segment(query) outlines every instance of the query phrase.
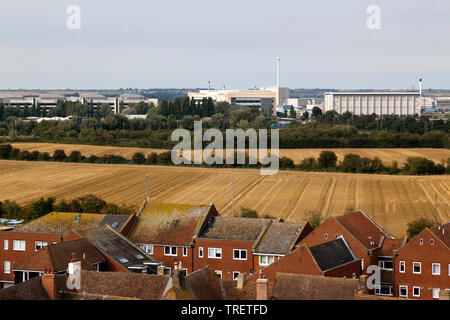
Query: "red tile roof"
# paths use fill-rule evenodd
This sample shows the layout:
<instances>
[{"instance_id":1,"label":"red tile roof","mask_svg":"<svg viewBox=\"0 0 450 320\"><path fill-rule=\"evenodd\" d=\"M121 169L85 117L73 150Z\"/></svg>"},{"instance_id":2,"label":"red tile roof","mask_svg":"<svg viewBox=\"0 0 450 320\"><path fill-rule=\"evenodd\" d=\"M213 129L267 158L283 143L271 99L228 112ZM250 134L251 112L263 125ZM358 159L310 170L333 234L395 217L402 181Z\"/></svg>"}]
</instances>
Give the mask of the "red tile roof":
<instances>
[{"instance_id":1,"label":"red tile roof","mask_svg":"<svg viewBox=\"0 0 450 320\"><path fill-rule=\"evenodd\" d=\"M374 248L378 246L382 237L384 237L387 239L392 237L389 235L370 218L361 211L357 211L352 213L341 216L336 217L336 220L340 223L362 243L365 247L369 249Z\"/></svg>"},{"instance_id":2,"label":"red tile roof","mask_svg":"<svg viewBox=\"0 0 450 320\"><path fill-rule=\"evenodd\" d=\"M450 248L450 222L433 228L432 227L431 232L436 236L448 247Z\"/></svg>"}]
</instances>

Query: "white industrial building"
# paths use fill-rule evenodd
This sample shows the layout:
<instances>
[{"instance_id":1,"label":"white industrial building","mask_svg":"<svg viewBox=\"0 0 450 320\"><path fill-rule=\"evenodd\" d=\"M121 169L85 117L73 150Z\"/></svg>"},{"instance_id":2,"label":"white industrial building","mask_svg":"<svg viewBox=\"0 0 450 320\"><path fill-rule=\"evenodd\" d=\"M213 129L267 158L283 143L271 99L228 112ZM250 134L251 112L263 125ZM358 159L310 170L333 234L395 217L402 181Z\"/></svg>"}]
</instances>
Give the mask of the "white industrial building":
<instances>
[{"instance_id":1,"label":"white industrial building","mask_svg":"<svg viewBox=\"0 0 450 320\"><path fill-rule=\"evenodd\" d=\"M340 114L344 113L348 111L356 115L366 115L375 114L379 116L384 115L411 116L416 114L420 115L423 103L423 99L420 92L329 92L324 94L324 112L330 111L334 110Z\"/></svg>"}]
</instances>

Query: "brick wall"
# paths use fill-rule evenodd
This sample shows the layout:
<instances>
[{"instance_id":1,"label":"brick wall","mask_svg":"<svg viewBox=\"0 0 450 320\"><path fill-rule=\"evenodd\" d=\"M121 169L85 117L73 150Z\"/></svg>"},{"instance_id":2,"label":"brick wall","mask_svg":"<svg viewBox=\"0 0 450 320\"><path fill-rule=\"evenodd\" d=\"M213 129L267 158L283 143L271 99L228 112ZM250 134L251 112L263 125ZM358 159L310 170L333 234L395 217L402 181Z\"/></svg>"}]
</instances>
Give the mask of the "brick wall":
<instances>
[{"instance_id":1,"label":"brick wall","mask_svg":"<svg viewBox=\"0 0 450 320\"><path fill-rule=\"evenodd\" d=\"M398 251L398 255L394 260L394 296L399 297L399 285L408 286L408 299L415 299L432 300L432 288L450 289L450 277L449 273L450 257L450 250L430 231L427 228ZM440 263L440 275L432 275L432 263ZM413 262L421 262L421 273L417 274L413 273ZM416 286L420 288L420 297L413 297L413 287ZM405 273L400 272L400 261L405 261ZM434 239L434 245L430 244L430 239ZM422 238L422 244L419 243Z\"/></svg>"},{"instance_id":2,"label":"brick wall","mask_svg":"<svg viewBox=\"0 0 450 320\"><path fill-rule=\"evenodd\" d=\"M14 281L14 276L12 270L10 274L6 274L4 268L4 261L10 261L11 270L14 269L15 264L27 258L36 252L35 249L35 241L41 241L50 244L54 242L60 242L61 234L33 233L17 232L5 231L0 231L0 281ZM19 251L13 250L13 240L24 240L26 244L25 247L25 251ZM8 240L8 250L4 250L4 240ZM68 241L68 236L66 233L63 237L63 241Z\"/></svg>"}]
</instances>

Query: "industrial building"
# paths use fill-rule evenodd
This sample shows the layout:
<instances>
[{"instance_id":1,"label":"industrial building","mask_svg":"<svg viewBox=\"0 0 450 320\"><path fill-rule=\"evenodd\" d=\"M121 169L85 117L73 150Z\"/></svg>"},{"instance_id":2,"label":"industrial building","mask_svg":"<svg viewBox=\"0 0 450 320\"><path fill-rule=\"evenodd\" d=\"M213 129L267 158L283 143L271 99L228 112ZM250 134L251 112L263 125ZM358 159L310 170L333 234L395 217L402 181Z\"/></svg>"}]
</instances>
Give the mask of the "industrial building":
<instances>
[{"instance_id":1,"label":"industrial building","mask_svg":"<svg viewBox=\"0 0 450 320\"><path fill-rule=\"evenodd\" d=\"M420 115L422 107L423 101L421 94L418 92L328 92L324 94L324 112L331 111L335 111L341 114L348 111L356 115L364 115L375 114L379 116L384 115L412 116L416 114Z\"/></svg>"},{"instance_id":2,"label":"industrial building","mask_svg":"<svg viewBox=\"0 0 450 320\"><path fill-rule=\"evenodd\" d=\"M106 97L97 93L89 93L87 94L81 94L78 96L66 96L55 94L41 94L34 96L26 96L14 94L0 94L0 101L7 107L14 107L23 108L26 106L30 107L39 105L43 109L50 110L56 107L59 100L73 101L74 102L78 101L82 103L92 104L94 107L98 107L104 104L108 104L115 115L116 114L120 113L120 107L126 108L134 104L142 102L153 103L156 107L158 104L158 99L147 99L143 96L135 94L123 94L117 97Z\"/></svg>"}]
</instances>

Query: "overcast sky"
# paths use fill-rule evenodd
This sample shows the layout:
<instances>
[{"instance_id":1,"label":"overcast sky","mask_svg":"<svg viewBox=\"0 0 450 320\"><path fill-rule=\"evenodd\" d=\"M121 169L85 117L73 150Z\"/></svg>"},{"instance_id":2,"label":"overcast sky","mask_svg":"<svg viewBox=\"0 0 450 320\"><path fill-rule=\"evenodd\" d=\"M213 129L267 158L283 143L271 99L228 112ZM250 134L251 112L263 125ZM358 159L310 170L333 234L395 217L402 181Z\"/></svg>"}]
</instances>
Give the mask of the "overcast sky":
<instances>
[{"instance_id":1,"label":"overcast sky","mask_svg":"<svg viewBox=\"0 0 450 320\"><path fill-rule=\"evenodd\" d=\"M209 79L215 88L244 88L274 85L276 81L274 57L281 57L281 85L293 88L326 88L349 89L355 88L394 89L409 88L417 83L419 77L424 77L424 87L450 89L450 0L307 0L149 0L145 1L137 0L3 0L0 4L0 88L50 89L81 88L179 88L206 87ZM68 5L78 5L81 10L81 30L69 30L66 25L69 16L66 12ZM366 23L370 15L365 12L370 5L377 5L381 10L381 30L368 30Z\"/></svg>"}]
</instances>

